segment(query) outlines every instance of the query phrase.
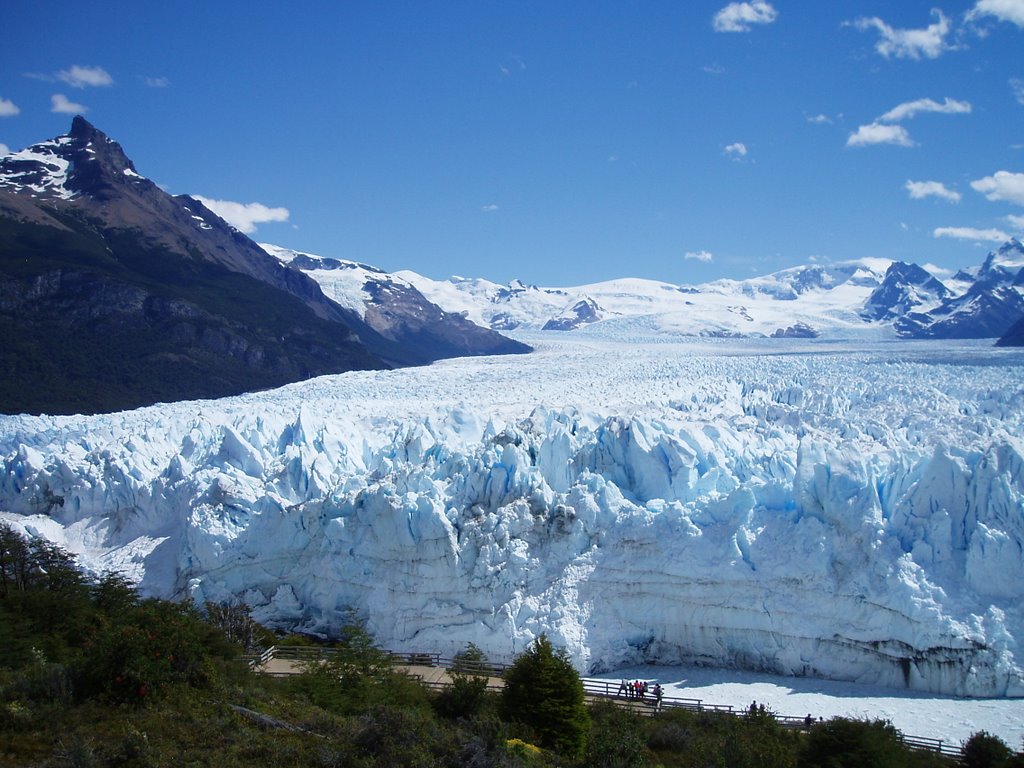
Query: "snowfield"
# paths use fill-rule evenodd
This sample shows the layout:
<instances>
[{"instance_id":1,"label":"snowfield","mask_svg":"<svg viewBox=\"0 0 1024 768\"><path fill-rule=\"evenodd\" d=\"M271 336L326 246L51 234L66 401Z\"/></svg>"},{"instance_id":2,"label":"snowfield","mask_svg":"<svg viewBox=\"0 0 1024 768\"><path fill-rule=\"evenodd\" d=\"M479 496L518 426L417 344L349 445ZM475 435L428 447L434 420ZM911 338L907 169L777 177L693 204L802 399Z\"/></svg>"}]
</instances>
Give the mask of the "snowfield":
<instances>
[{"instance_id":1,"label":"snowfield","mask_svg":"<svg viewBox=\"0 0 1024 768\"><path fill-rule=\"evenodd\" d=\"M522 334L538 351L532 355L449 360L423 368L343 374L226 400L180 403L93 417L0 417L0 517L62 544L94 570L118 569L137 579L147 593L217 601L242 598L268 624L329 633L354 609L385 648L455 653L473 641L495 660L506 660L544 631L589 675L641 664L686 664L808 676L952 696L1024 697L1021 640L1024 636L1024 352L982 343L649 338L639 325L610 324L605 332Z\"/></svg>"}]
</instances>

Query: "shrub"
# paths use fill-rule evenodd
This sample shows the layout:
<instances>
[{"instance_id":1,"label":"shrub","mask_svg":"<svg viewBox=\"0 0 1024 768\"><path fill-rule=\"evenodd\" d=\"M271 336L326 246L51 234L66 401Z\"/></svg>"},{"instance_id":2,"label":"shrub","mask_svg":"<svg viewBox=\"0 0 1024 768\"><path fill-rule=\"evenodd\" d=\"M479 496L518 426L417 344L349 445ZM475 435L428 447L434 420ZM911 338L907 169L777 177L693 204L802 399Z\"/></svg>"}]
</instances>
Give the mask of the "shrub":
<instances>
[{"instance_id":1,"label":"shrub","mask_svg":"<svg viewBox=\"0 0 1024 768\"><path fill-rule=\"evenodd\" d=\"M144 600L119 617L103 617L87 642L79 666L80 694L86 696L101 695L116 701L144 701L171 685L179 683L202 686L210 682L213 672L211 656L231 653L215 629L204 623L191 603L174 603L156 600Z\"/></svg>"},{"instance_id":2,"label":"shrub","mask_svg":"<svg viewBox=\"0 0 1024 768\"><path fill-rule=\"evenodd\" d=\"M1010 748L999 738L983 730L972 735L963 745L963 755L962 764L967 768L996 768L1007 762L1012 755Z\"/></svg>"},{"instance_id":3,"label":"shrub","mask_svg":"<svg viewBox=\"0 0 1024 768\"><path fill-rule=\"evenodd\" d=\"M640 717L632 711L625 709L616 704L605 702L591 708L592 727L586 750L586 766L594 768L641 768L650 764L646 755L645 743L641 733Z\"/></svg>"},{"instance_id":4,"label":"shrub","mask_svg":"<svg viewBox=\"0 0 1024 768\"><path fill-rule=\"evenodd\" d=\"M435 707L439 715L450 719L469 718L480 713L487 700L487 658L479 648L470 643L465 650L456 655L449 673L452 681L450 686L441 691L435 701Z\"/></svg>"},{"instance_id":5,"label":"shrub","mask_svg":"<svg viewBox=\"0 0 1024 768\"><path fill-rule=\"evenodd\" d=\"M902 743L899 733L890 722L859 720L840 717L815 725L807 736L800 754L798 765L802 768L862 768L867 765L876 768L897 768L909 764L908 751Z\"/></svg>"}]
</instances>

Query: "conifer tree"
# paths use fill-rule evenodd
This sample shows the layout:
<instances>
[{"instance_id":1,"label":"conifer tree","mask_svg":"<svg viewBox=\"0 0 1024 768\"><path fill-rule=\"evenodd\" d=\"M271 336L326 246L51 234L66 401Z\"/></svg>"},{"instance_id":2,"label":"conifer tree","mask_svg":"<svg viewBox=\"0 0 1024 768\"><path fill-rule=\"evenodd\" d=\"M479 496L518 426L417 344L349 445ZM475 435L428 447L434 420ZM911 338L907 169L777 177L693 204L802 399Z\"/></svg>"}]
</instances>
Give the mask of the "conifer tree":
<instances>
[{"instance_id":1,"label":"conifer tree","mask_svg":"<svg viewBox=\"0 0 1024 768\"><path fill-rule=\"evenodd\" d=\"M523 723L532 730L540 746L575 757L582 754L590 728L590 719L585 704L583 684L564 649L554 649L546 635L541 634L515 661L505 674L505 687L502 694L502 713L507 720Z\"/></svg>"}]
</instances>

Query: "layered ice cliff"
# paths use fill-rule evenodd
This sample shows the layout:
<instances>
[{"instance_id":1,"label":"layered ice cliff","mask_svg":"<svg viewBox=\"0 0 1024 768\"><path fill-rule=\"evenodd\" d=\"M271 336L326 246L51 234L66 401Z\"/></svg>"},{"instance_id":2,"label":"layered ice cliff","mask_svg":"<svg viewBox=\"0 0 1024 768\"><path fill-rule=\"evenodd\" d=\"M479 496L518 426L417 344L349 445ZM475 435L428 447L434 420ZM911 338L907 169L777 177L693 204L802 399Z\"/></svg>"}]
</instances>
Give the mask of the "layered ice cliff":
<instances>
[{"instance_id":1,"label":"layered ice cliff","mask_svg":"<svg viewBox=\"0 0 1024 768\"><path fill-rule=\"evenodd\" d=\"M692 662L877 683L955 695L1024 696L1020 643L1024 633L1024 353L968 344L894 343L870 350L819 342L618 341L547 333L528 340L540 350L526 357L451 360L423 368L325 377L267 392L216 401L181 403L94 417L0 417L0 516L28 532L50 538L78 553L91 568L124 570L151 593L217 601L242 598L268 624L329 633L354 609L386 648L454 653L473 641L494 659L507 659L544 631L586 672L637 663Z\"/></svg>"}]
</instances>

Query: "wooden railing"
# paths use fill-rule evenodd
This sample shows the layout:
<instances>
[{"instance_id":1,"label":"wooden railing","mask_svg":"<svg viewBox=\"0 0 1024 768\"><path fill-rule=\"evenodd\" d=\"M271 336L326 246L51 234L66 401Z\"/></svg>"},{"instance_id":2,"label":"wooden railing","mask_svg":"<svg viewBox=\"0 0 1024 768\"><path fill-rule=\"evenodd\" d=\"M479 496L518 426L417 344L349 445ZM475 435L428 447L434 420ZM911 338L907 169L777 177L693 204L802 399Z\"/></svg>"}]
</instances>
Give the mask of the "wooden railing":
<instances>
[{"instance_id":1,"label":"wooden railing","mask_svg":"<svg viewBox=\"0 0 1024 768\"><path fill-rule=\"evenodd\" d=\"M475 662L445 657L438 653L425 653L385 651L397 667L432 667L450 670L456 668L465 673L500 679L510 665L491 662ZM646 696L634 697L620 693L620 682L614 681L582 678L584 691L587 696L612 699L623 705L632 705L639 714L655 715L660 707L652 692L653 686L649 686ZM272 659L306 661L326 658L338 652L335 648L316 646L275 646L266 649L259 654L244 657L252 669L264 666ZM701 712L716 712L737 716L749 716L746 709L737 709L730 705L710 704L696 698L662 696L660 710L678 708ZM963 755L961 747L948 741L900 734L901 742L910 749L928 751L959 760ZM806 718L772 714L775 721L786 728L809 729ZM437 689L446 687L448 683L420 681L427 687ZM491 683L488 688L498 690L503 686Z\"/></svg>"}]
</instances>

